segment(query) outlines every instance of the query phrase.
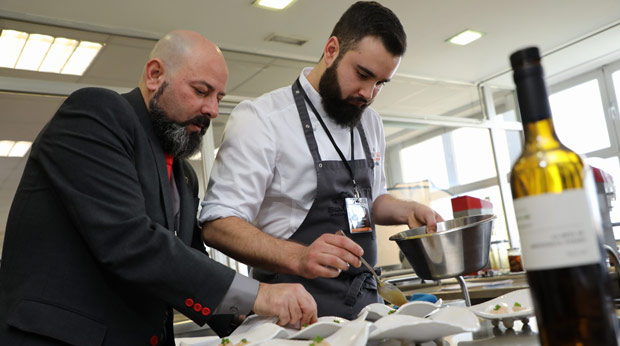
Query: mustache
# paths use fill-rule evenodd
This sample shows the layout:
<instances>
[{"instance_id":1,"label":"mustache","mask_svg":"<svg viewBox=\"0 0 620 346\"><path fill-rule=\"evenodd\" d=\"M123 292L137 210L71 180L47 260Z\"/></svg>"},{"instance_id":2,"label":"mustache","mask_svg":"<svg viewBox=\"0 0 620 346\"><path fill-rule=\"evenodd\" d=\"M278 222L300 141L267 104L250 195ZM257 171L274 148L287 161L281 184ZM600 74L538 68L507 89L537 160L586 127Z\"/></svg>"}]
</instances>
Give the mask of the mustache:
<instances>
[{"instance_id":1,"label":"mustache","mask_svg":"<svg viewBox=\"0 0 620 346\"><path fill-rule=\"evenodd\" d=\"M364 108L370 105L371 102L372 101L360 96L350 96L345 99L345 100L350 102L361 103L361 104L360 108Z\"/></svg>"},{"instance_id":2,"label":"mustache","mask_svg":"<svg viewBox=\"0 0 620 346\"><path fill-rule=\"evenodd\" d=\"M204 131L205 130L209 127L210 123L210 120L208 116L200 115L199 115L187 121L183 122L176 123L180 126L184 127L190 125L196 125L202 127Z\"/></svg>"}]
</instances>

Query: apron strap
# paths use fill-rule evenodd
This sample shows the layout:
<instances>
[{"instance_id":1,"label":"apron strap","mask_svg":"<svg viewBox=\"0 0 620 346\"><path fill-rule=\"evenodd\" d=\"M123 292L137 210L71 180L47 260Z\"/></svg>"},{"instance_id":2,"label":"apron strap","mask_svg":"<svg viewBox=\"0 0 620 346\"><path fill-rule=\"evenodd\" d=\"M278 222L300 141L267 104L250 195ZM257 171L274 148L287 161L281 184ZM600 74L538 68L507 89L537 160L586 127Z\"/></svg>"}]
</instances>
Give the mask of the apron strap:
<instances>
[{"instance_id":1,"label":"apron strap","mask_svg":"<svg viewBox=\"0 0 620 346\"><path fill-rule=\"evenodd\" d=\"M358 122L357 127L363 147L368 165L371 170L374 169L374 165L373 156L371 153L367 139L361 122L362 121Z\"/></svg>"},{"instance_id":2,"label":"apron strap","mask_svg":"<svg viewBox=\"0 0 620 346\"><path fill-rule=\"evenodd\" d=\"M322 162L319 152L317 143L313 133L313 128L304 98L299 88L299 83L295 82L292 86L293 95L296 105L302 124L302 126L306 140L315 163L315 167L318 173L320 166L318 165Z\"/></svg>"},{"instance_id":3,"label":"apron strap","mask_svg":"<svg viewBox=\"0 0 620 346\"><path fill-rule=\"evenodd\" d=\"M361 272L355 276L347 292L345 297L344 304L348 306L353 306L356 302L361 290L365 287L363 283L367 282L369 286L373 287L377 287L379 283L376 283L374 277L369 271L365 271Z\"/></svg>"}]
</instances>

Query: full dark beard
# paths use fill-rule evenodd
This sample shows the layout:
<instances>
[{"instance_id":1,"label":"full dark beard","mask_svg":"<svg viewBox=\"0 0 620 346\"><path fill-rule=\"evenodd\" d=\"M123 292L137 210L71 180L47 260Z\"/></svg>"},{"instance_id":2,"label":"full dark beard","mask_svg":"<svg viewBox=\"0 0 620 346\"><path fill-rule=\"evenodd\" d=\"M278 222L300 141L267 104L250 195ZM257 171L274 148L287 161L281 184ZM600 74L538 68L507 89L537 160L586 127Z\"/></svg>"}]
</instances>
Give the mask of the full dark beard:
<instances>
[{"instance_id":1,"label":"full dark beard","mask_svg":"<svg viewBox=\"0 0 620 346\"><path fill-rule=\"evenodd\" d=\"M178 158L187 158L196 152L200 147L202 138L208 128L210 121L208 117L201 115L195 117L183 123L178 123L172 120L164 109L159 106L158 102L168 84L165 81L153 96L149 103L150 115L154 131L161 143L164 152ZM185 127L191 124L202 125L204 126L200 132L188 133Z\"/></svg>"},{"instance_id":2,"label":"full dark beard","mask_svg":"<svg viewBox=\"0 0 620 346\"><path fill-rule=\"evenodd\" d=\"M322 104L326 111L329 117L333 119L337 124L344 128L352 128L358 125L361 118L363 111L368 107L369 103L367 100L360 97L349 97L346 99L341 99L341 90L337 76L337 68L338 62L327 68L321 77L319 83L319 93L322 99ZM359 101L366 102L361 106L353 105L348 101Z\"/></svg>"}]
</instances>

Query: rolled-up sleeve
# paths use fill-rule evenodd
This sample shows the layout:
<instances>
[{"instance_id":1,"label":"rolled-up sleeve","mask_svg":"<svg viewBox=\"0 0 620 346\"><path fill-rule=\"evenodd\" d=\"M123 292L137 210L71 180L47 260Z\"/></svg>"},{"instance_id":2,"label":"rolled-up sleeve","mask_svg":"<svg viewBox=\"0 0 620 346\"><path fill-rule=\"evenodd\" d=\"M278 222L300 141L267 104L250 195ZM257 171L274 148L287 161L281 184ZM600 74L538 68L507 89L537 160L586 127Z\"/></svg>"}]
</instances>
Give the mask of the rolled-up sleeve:
<instances>
[{"instance_id":1,"label":"rolled-up sleeve","mask_svg":"<svg viewBox=\"0 0 620 346\"><path fill-rule=\"evenodd\" d=\"M277 139L272 125L268 116L258 113L252 102L244 101L233 110L225 128L223 141L218 151L210 176L207 192L201 204L202 208L200 214L199 220L201 224L208 221L233 216L252 222L258 213L267 188L273 180L273 174L276 158Z\"/></svg>"}]
</instances>

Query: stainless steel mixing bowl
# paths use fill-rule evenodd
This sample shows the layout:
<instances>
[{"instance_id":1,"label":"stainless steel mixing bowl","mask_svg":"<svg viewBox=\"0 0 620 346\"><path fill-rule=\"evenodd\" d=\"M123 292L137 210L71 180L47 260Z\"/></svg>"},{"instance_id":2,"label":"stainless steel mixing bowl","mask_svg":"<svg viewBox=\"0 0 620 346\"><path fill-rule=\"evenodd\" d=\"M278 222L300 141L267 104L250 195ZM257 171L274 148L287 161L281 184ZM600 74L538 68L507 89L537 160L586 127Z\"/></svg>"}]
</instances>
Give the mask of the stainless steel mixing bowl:
<instances>
[{"instance_id":1,"label":"stainless steel mixing bowl","mask_svg":"<svg viewBox=\"0 0 620 346\"><path fill-rule=\"evenodd\" d=\"M427 234L425 226L401 232L388 238L396 242L412 266L416 274L421 278L429 280L436 280L460 276L474 272L486 266L489 259L490 242L493 223L497 216L490 214L485 214L462 217L438 223L436 233Z\"/></svg>"}]
</instances>

